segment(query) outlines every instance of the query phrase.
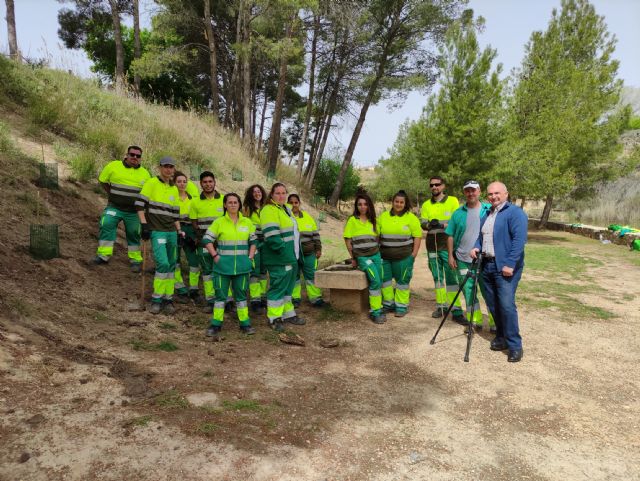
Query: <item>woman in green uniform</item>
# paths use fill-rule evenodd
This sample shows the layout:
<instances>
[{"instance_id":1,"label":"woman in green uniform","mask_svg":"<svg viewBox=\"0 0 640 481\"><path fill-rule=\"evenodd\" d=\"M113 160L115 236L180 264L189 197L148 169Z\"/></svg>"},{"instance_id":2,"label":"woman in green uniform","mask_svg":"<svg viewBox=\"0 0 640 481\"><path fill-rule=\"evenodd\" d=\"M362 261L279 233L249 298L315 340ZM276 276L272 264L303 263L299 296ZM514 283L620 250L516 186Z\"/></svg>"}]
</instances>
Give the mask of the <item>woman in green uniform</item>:
<instances>
[{"instance_id":1,"label":"woman in green uniform","mask_svg":"<svg viewBox=\"0 0 640 481\"><path fill-rule=\"evenodd\" d=\"M251 270L257 242L254 226L250 219L243 216L240 212L242 205L240 197L234 193L229 193L224 196L223 200L224 212L223 216L215 220L207 230L202 241L213 260L215 301L211 323L206 334L218 341L223 322L224 310L230 287L236 302L237 314L241 331L248 335L256 333L250 322L247 301L247 292L249 281L249 274Z\"/></svg>"},{"instance_id":2,"label":"woman in green uniform","mask_svg":"<svg viewBox=\"0 0 640 481\"><path fill-rule=\"evenodd\" d=\"M285 185L281 183L275 183L271 188L268 200L262 209L260 215L261 226L264 238L261 255L269 276L269 288L267 294L267 316L271 327L278 332L284 331L284 322L302 326L306 322L297 316L292 301L292 294L295 283L296 264L300 255L299 235L297 231L297 225L285 203L287 198L287 191Z\"/></svg>"},{"instance_id":3,"label":"woman in green uniform","mask_svg":"<svg viewBox=\"0 0 640 481\"><path fill-rule=\"evenodd\" d=\"M199 261L196 250L196 239L195 232L189 218L189 213L191 202L193 196L188 191L188 180L186 175L181 172L176 172L174 179L175 184L179 192L180 213L179 218L181 229L185 234L185 239L178 244L175 277L176 303L188 303L190 298L197 302L198 300L198 288L200 273ZM184 284L181 267L181 251L184 251L189 267L189 288Z\"/></svg>"},{"instance_id":4,"label":"woman in green uniform","mask_svg":"<svg viewBox=\"0 0 640 481\"><path fill-rule=\"evenodd\" d=\"M263 186L256 184L249 187L246 191L243 206L243 214L252 221L256 230L257 244L257 248L252 269L250 274L249 287L251 301L250 302L250 310L258 314L263 312L263 309L266 305L266 293L267 281L266 270L262 263L261 252L262 245L264 240L260 224L260 212L266 200L267 196Z\"/></svg>"},{"instance_id":5,"label":"woman in green uniform","mask_svg":"<svg viewBox=\"0 0 640 481\"><path fill-rule=\"evenodd\" d=\"M382 324L387 320L382 310L382 261L379 251L376 216L374 205L370 197L364 193L358 193L354 205L354 211L346 223L343 234L346 246L352 260L352 265L365 273L368 280L369 288L370 319L377 324Z\"/></svg>"},{"instance_id":6,"label":"woman in green uniform","mask_svg":"<svg viewBox=\"0 0 640 481\"><path fill-rule=\"evenodd\" d=\"M315 274L318 264L318 260L321 256L322 252L321 240L316 222L308 213L300 208L301 202L298 194L293 193L289 195L288 200L294 218L297 224L301 242L302 254L302 261L298 267L295 277L295 284L292 296L292 300L295 307L299 306L301 302L301 294L300 269L301 267L306 287L307 297L312 306L317 307L321 307L325 304L322 296L322 292L319 288L315 286Z\"/></svg>"},{"instance_id":7,"label":"woman in green uniform","mask_svg":"<svg viewBox=\"0 0 640 481\"><path fill-rule=\"evenodd\" d=\"M422 236L422 231L419 220L411 211L411 205L408 195L401 189L393 198L391 211L384 211L378 219L377 230L379 235L383 272L382 296L384 310L388 312L395 312L395 317L403 317L407 313L410 297L410 290L409 286L412 275L414 262L419 250ZM393 285L392 279L395 280L395 293Z\"/></svg>"}]
</instances>

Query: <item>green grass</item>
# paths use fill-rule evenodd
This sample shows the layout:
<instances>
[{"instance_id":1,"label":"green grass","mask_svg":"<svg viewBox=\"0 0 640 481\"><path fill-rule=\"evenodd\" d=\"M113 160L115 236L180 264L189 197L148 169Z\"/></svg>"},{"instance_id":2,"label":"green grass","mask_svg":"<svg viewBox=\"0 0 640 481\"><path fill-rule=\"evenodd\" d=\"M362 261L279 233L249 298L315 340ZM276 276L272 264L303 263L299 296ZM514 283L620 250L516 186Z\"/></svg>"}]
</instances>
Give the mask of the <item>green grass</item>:
<instances>
[{"instance_id":1,"label":"green grass","mask_svg":"<svg viewBox=\"0 0 640 481\"><path fill-rule=\"evenodd\" d=\"M158 406L165 408L169 408L173 409L177 408L182 409L187 408L191 405L184 396L174 389L172 389L161 394L156 397L155 401Z\"/></svg>"},{"instance_id":2,"label":"green grass","mask_svg":"<svg viewBox=\"0 0 640 481\"><path fill-rule=\"evenodd\" d=\"M601 261L591 258L577 255L569 248L560 246L552 245L529 244L526 248L526 255L525 259L526 269L536 272L549 273L563 277L568 276L574 279L578 279L583 278L588 267L595 267L603 265Z\"/></svg>"},{"instance_id":3,"label":"green grass","mask_svg":"<svg viewBox=\"0 0 640 481\"><path fill-rule=\"evenodd\" d=\"M135 418L134 418L127 422L128 425L143 427L148 425L148 423L152 420L152 416L150 415L146 415Z\"/></svg>"},{"instance_id":4,"label":"green grass","mask_svg":"<svg viewBox=\"0 0 640 481\"><path fill-rule=\"evenodd\" d=\"M212 433L218 429L219 429L219 426L214 423L208 422L206 422L199 425L198 430L199 432L207 435Z\"/></svg>"},{"instance_id":5,"label":"green grass","mask_svg":"<svg viewBox=\"0 0 640 481\"><path fill-rule=\"evenodd\" d=\"M160 351L171 352L176 351L180 348L176 344L171 341L167 340L157 343L153 344L143 340L137 339L129 341L133 349L139 351Z\"/></svg>"},{"instance_id":6,"label":"green grass","mask_svg":"<svg viewBox=\"0 0 640 481\"><path fill-rule=\"evenodd\" d=\"M259 402L254 400L249 400L241 399L236 401L223 401L222 405L225 409L230 410L257 411L265 408Z\"/></svg>"},{"instance_id":7,"label":"green grass","mask_svg":"<svg viewBox=\"0 0 640 481\"><path fill-rule=\"evenodd\" d=\"M343 311L334 308L330 306L326 306L328 307L323 307L320 311L318 315L318 321L341 321L347 318L347 313Z\"/></svg>"}]
</instances>

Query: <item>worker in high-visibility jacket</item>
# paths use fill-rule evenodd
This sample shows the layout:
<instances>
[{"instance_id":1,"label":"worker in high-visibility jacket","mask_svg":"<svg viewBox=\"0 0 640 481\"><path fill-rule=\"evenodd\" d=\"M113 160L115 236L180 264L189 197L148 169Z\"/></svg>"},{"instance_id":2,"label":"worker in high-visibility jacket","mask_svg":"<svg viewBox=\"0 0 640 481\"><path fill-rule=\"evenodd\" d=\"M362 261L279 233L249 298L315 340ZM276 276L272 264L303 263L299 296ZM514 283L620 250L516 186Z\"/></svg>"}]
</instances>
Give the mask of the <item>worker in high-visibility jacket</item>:
<instances>
[{"instance_id":1,"label":"worker in high-visibility jacket","mask_svg":"<svg viewBox=\"0 0 640 481\"><path fill-rule=\"evenodd\" d=\"M377 221L377 229L379 237L382 262L383 276L382 293L384 310L388 312L395 312L395 317L403 317L407 314L410 298L410 283L412 276L415 259L418 254L422 237L422 232L419 219L411 211L411 203L407 194L402 190L394 195L391 210L383 212ZM391 280L395 280L395 291Z\"/></svg>"},{"instance_id":2,"label":"worker in high-visibility jacket","mask_svg":"<svg viewBox=\"0 0 640 481\"><path fill-rule=\"evenodd\" d=\"M140 247L140 224L135 205L139 193L145 182L151 177L147 169L141 166L142 148L132 145L127 148L127 154L124 160L115 160L107 164L99 175L99 182L108 195L108 203L101 216L100 221L99 240L96 256L91 262L97 265L108 263L113 254L114 244L116 240L118 224L122 221L124 225L131 271L137 273L141 271L142 257Z\"/></svg>"},{"instance_id":3,"label":"worker in high-visibility jacket","mask_svg":"<svg viewBox=\"0 0 640 481\"><path fill-rule=\"evenodd\" d=\"M152 178L145 183L135 204L141 225L141 235L143 240L151 240L153 255L156 267L153 285L152 303L149 311L153 314L159 314L163 309L166 314L172 314L176 311L173 303L175 267L177 253L178 237L184 238L179 221L179 191L173 182L175 167L175 160L170 157L163 157L160 161L160 175Z\"/></svg>"},{"instance_id":4,"label":"worker in high-visibility jacket","mask_svg":"<svg viewBox=\"0 0 640 481\"><path fill-rule=\"evenodd\" d=\"M267 278L266 269L262 261L261 251L264 240L260 222L260 212L267 198L267 194L262 186L258 184L254 184L246 189L243 205L243 215L248 218L253 222L255 228L257 240L257 247L249 280L250 304L250 311L259 314L263 313L266 306Z\"/></svg>"},{"instance_id":5,"label":"worker in high-visibility jacket","mask_svg":"<svg viewBox=\"0 0 640 481\"><path fill-rule=\"evenodd\" d=\"M185 234L184 242L178 246L176 263L175 278L175 301L179 303L189 303L192 298L197 303L199 300L199 294L198 289L200 274L200 265L196 249L196 237L194 229L189 218L189 213L192 199L194 198L189 191L189 182L185 174L181 172L176 172L174 181L179 193L180 216L179 218L181 229ZM189 288L185 284L183 278L181 266L181 252L184 252L189 268Z\"/></svg>"},{"instance_id":6,"label":"worker in high-visibility jacket","mask_svg":"<svg viewBox=\"0 0 640 481\"><path fill-rule=\"evenodd\" d=\"M358 193L355 199L353 215L349 217L343 232L343 237L352 260L352 265L365 273L369 286L370 319L377 324L382 324L387 320L382 308L382 260L380 256L375 208L371 199L366 193Z\"/></svg>"},{"instance_id":7,"label":"worker in high-visibility jacket","mask_svg":"<svg viewBox=\"0 0 640 481\"><path fill-rule=\"evenodd\" d=\"M204 312L209 313L213 312L215 300L215 295L213 281L213 271L214 263L212 258L202 242L203 237L207 230L215 220L223 215L223 197L215 190L216 182L214 174L209 171L205 171L200 174L201 193L197 198L192 199L189 214L196 236L197 242L197 251L199 259L203 282L203 289L206 302Z\"/></svg>"},{"instance_id":8,"label":"worker in high-visibility jacket","mask_svg":"<svg viewBox=\"0 0 640 481\"><path fill-rule=\"evenodd\" d=\"M424 202L421 209L421 227L427 231L426 242L429 268L432 274L435 286L436 308L431 315L435 318L442 317L453 300L458 289L457 273L449 265L448 259L446 227L454 211L458 209L459 205L458 198L445 194L446 185L442 177L434 176L430 178L431 198ZM465 323L465 317L462 311L460 297L455 302L452 311L452 318L459 323Z\"/></svg>"},{"instance_id":9,"label":"worker in high-visibility jacket","mask_svg":"<svg viewBox=\"0 0 640 481\"><path fill-rule=\"evenodd\" d=\"M297 225L291 213L285 204L287 196L287 191L285 185L281 183L275 183L271 188L267 202L261 211L260 218L264 241L262 248L262 262L266 267L269 277L269 287L267 293L267 315L270 325L275 331L280 332L284 330L284 321L296 325L302 325L306 322L296 314L292 301L292 294L295 282L296 265L301 254Z\"/></svg>"},{"instance_id":10,"label":"worker in high-visibility jacket","mask_svg":"<svg viewBox=\"0 0 640 481\"><path fill-rule=\"evenodd\" d=\"M240 212L242 205L240 197L234 193L228 193L223 197L224 214L215 221L207 230L203 239L204 245L214 262L214 275L215 301L211 323L206 334L218 341L223 319L227 297L230 287L235 300L240 329L243 333L250 335L255 333L255 329L251 325L247 300L247 292L249 285L249 275L251 271L255 253L257 240L254 226L251 220L243 216Z\"/></svg>"},{"instance_id":11,"label":"worker in high-visibility jacket","mask_svg":"<svg viewBox=\"0 0 640 481\"><path fill-rule=\"evenodd\" d=\"M300 208L300 198L296 193L288 195L288 203L291 207L291 211L296 222L300 235L301 245L302 265L295 265L298 269L295 276L295 284L292 295L292 300L294 307L298 307L301 302L301 292L300 269L305 280L305 286L308 299L312 306L317 307L321 307L325 305L322 295L321 289L315 286L315 274L318 264L318 260L322 254L322 246L319 231L315 220L305 211Z\"/></svg>"},{"instance_id":12,"label":"worker in high-visibility jacket","mask_svg":"<svg viewBox=\"0 0 640 481\"><path fill-rule=\"evenodd\" d=\"M469 269L476 269L470 254L480 234L481 220L488 216L492 204L480 201L481 190L479 182L472 180L464 182L463 191L466 202L453 213L445 230L448 237L447 244L449 266L458 273L459 283L463 280ZM481 291L482 277L479 276L476 295L472 292L473 278L468 278L463 287L463 293L465 300L467 322L471 322L477 332L483 329L483 318L477 295ZM494 320L490 312L488 318L490 332L495 333L496 329Z\"/></svg>"}]
</instances>

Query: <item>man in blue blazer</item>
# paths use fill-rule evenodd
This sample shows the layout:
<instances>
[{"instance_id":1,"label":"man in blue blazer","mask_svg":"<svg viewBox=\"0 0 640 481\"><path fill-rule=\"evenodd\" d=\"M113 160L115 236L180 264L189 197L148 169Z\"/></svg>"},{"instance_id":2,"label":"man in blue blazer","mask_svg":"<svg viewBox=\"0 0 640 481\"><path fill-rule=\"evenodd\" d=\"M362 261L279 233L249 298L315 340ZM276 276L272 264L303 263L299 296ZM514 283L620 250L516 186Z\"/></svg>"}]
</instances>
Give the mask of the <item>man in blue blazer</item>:
<instances>
[{"instance_id":1,"label":"man in blue blazer","mask_svg":"<svg viewBox=\"0 0 640 481\"><path fill-rule=\"evenodd\" d=\"M482 293L488 308L496 323L496 337L491 343L490 349L498 351L508 350L508 362L519 362L523 355L522 340L519 332L518 315L515 300L515 295L524 265L524 248L527 240L528 224L527 216L522 209L508 202L508 190L502 182L494 182L489 185L487 191L488 199L492 206L488 215L481 220L480 234L474 248L471 252L471 257L475 259L480 251L483 255L482 270Z\"/></svg>"}]
</instances>

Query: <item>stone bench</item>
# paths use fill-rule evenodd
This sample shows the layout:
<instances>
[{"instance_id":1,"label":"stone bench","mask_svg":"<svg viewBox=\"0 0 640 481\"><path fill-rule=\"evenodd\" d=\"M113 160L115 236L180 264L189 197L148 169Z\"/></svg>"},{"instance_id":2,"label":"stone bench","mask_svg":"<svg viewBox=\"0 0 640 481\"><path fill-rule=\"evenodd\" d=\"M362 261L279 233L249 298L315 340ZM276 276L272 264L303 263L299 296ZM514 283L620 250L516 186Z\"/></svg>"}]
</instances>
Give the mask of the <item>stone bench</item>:
<instances>
[{"instance_id":1,"label":"stone bench","mask_svg":"<svg viewBox=\"0 0 640 481\"><path fill-rule=\"evenodd\" d=\"M349 265L341 264L336 264L315 272L315 284L317 287L329 290L330 303L332 307L339 310L357 313L368 312L369 308L368 285L366 276L362 271L355 269Z\"/></svg>"}]
</instances>

